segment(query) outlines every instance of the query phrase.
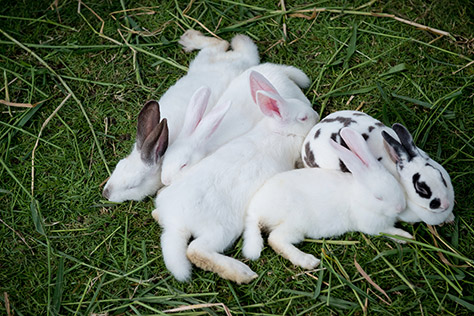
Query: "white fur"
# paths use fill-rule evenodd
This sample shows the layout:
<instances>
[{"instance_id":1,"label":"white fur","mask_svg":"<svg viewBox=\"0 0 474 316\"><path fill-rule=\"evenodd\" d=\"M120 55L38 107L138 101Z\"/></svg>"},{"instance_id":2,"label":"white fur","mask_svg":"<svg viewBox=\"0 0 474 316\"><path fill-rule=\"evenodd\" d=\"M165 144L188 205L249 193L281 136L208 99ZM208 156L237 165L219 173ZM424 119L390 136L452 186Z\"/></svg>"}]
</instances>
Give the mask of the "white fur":
<instances>
[{"instance_id":1,"label":"white fur","mask_svg":"<svg viewBox=\"0 0 474 316\"><path fill-rule=\"evenodd\" d=\"M340 141L339 131L343 126L348 126L368 136L367 143L371 151L400 183L405 190L407 201L407 209L399 217L400 221L415 222L423 221L428 224L435 225L453 220L454 192L450 177L446 170L438 163L432 159L423 151L412 144L413 157L407 159L407 154L397 155L392 146L387 143L382 135L383 130L397 141L402 141L393 129L386 126L374 118L361 112L353 111L339 111L329 115L319 123L315 125L306 138L302 148L302 157L306 167L319 167L325 169L340 169L340 162L336 154L330 150L327 140L332 137ZM421 176L417 182L424 182L432 193L430 198L421 197L416 191L412 177L417 173ZM435 199L439 199L439 207L431 208L430 204ZM407 132L406 136L411 139L411 135Z\"/></svg>"},{"instance_id":2,"label":"white fur","mask_svg":"<svg viewBox=\"0 0 474 316\"><path fill-rule=\"evenodd\" d=\"M361 135L350 129L344 129L340 132L353 152L328 139L329 149L346 163L352 174L339 171L316 168L297 169L278 174L267 181L256 193L249 204L245 226L243 254L248 258L257 260L263 247L263 242L260 231L260 226L269 231L268 242L275 251L295 264L310 270L319 264L319 260L313 256L302 252L292 245L302 241L305 237L316 238L334 237L352 231L359 231L373 235L384 233L412 237L409 233L393 227L397 216L405 207L405 199L402 189L396 180L371 154Z\"/></svg>"},{"instance_id":3,"label":"white fur","mask_svg":"<svg viewBox=\"0 0 474 316\"><path fill-rule=\"evenodd\" d=\"M250 72L256 71L262 74L272 85L284 99L297 99L311 108L311 104L300 88L309 86L310 80L302 71L294 67L290 66L265 63L250 68L234 79L219 99L216 107L223 106L231 102L231 106L228 112L213 131L206 128L199 128L201 124L215 126L215 117L210 118L213 122L209 122L209 117L202 118L203 110L197 111L203 107L203 102L191 102L188 107L186 117L194 117L187 121L191 127L182 129L176 140L169 147L164 157L162 167L162 183L168 185L173 182L192 166L224 144L250 130L264 117L260 110L254 106L255 94L259 88L252 83L249 85Z\"/></svg>"},{"instance_id":4,"label":"white fur","mask_svg":"<svg viewBox=\"0 0 474 316\"><path fill-rule=\"evenodd\" d=\"M197 89L203 86L212 87L213 92L208 102L212 107L231 81L246 69L259 63L258 49L251 39L243 35L236 35L232 40L231 44L232 50L226 51L230 43L226 41L204 36L199 31L189 30L182 35L179 42L187 52L200 48L200 51L191 63L187 74L176 82L159 100L161 116L168 119L169 133L169 143L173 143L181 129L186 108L192 96ZM111 201L120 202L127 200L140 200L147 196L155 193L162 185L160 181L161 161L157 161L157 164L152 166L137 158L141 154L136 152L138 148L134 145L132 154L120 161L104 188L104 197ZM138 121L139 125L145 123Z\"/></svg>"},{"instance_id":5,"label":"white fur","mask_svg":"<svg viewBox=\"0 0 474 316\"><path fill-rule=\"evenodd\" d=\"M151 213L163 228L161 243L166 266L179 281L189 280L191 273L191 262L200 268L218 273L222 277L240 283L248 283L257 276L250 268L238 260L226 256L221 253L230 246L243 231L246 206L251 197L264 181L277 173L292 169L295 161L299 156L300 147L306 134L317 120L318 116L306 103L296 99L284 99L268 86L268 82L263 82L261 90L256 92L256 100L265 117L250 131L224 145L192 167L181 177L160 191L156 199L156 209ZM265 80L260 74L252 73L250 78L260 83ZM194 239L188 244L190 237Z\"/></svg>"}]
</instances>

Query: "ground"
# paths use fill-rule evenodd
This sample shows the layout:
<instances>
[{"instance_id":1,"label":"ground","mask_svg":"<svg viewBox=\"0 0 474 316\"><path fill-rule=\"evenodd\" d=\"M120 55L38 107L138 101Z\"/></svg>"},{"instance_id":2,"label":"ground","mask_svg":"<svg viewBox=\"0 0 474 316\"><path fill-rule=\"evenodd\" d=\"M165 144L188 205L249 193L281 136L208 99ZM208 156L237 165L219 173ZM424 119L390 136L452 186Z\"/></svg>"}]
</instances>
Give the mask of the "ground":
<instances>
[{"instance_id":1,"label":"ground","mask_svg":"<svg viewBox=\"0 0 474 316\"><path fill-rule=\"evenodd\" d=\"M468 315L474 313L473 146L474 124L474 9L470 1L316 1L241 1L237 0L153 1L22 1L3 1L0 10L0 103L0 315L87 315L158 314L183 306L192 306L194 310L179 309L175 314L337 315L372 314ZM177 43L180 35L189 27L229 40L237 33L247 34L257 43L262 61L289 64L303 69L313 82L304 92L322 117L340 109L359 109L388 124L399 122L410 128L417 144L450 172L456 194L455 223L431 228L425 224L399 224L416 238L403 246L386 238L350 233L338 239L304 242L298 247L323 259L319 270L305 271L293 266L266 246L260 259L251 263L242 257L240 239L227 254L245 261L260 277L248 285L236 285L196 268L190 283L177 283L164 267L159 243L160 229L151 217L152 197L140 202L109 203L101 197L102 186L117 162L130 152L135 135L137 114L145 101L158 98L184 73L195 53L184 53Z\"/></svg>"}]
</instances>

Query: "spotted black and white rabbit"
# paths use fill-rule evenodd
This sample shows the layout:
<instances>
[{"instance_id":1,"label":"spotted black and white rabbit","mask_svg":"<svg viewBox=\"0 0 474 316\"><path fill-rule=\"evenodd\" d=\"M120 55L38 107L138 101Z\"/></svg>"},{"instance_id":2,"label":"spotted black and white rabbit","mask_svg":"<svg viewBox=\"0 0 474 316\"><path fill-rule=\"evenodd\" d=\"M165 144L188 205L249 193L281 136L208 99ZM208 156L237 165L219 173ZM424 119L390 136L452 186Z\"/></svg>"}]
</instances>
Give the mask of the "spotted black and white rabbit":
<instances>
[{"instance_id":1,"label":"spotted black and white rabbit","mask_svg":"<svg viewBox=\"0 0 474 316\"><path fill-rule=\"evenodd\" d=\"M269 179L254 195L249 204L245 226L243 251L244 257L257 260L263 247L263 241L260 229L269 231L268 243L275 251L296 265L309 269L316 267L320 261L312 255L304 253L294 246L306 237L315 238L325 238L338 236L351 231L358 231L373 235L384 233L412 238L409 233L394 227L397 217L406 207L404 192L397 180L392 176L372 154L362 136L357 132L349 128L343 128L340 133L350 150L330 139L326 139L329 151L338 157L352 173L320 168L302 168L280 173Z\"/></svg>"},{"instance_id":2,"label":"spotted black and white rabbit","mask_svg":"<svg viewBox=\"0 0 474 316\"><path fill-rule=\"evenodd\" d=\"M340 111L330 114L313 127L305 139L302 149L302 156L305 166L312 168L317 167L325 169L334 169L347 171L346 167L336 154L331 150L327 140L332 139L344 145L338 132L344 127L350 127L362 134L372 152L380 161L401 184L405 191L407 202L407 209L399 215L399 220L409 222L417 222L422 221L428 224L436 225L453 220L454 192L450 177L445 169L414 144L412 137L408 130L401 124L394 124L391 129L374 118L364 113L356 111Z\"/></svg>"}]
</instances>

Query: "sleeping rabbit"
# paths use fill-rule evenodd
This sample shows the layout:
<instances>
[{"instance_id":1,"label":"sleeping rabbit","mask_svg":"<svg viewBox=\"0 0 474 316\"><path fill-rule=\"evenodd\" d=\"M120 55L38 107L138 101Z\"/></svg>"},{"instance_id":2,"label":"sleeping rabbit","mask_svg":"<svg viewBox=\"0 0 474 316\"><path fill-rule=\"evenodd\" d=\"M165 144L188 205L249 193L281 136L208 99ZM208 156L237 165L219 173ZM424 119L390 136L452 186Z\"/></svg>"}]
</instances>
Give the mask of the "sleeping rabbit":
<instances>
[{"instance_id":1,"label":"sleeping rabbit","mask_svg":"<svg viewBox=\"0 0 474 316\"><path fill-rule=\"evenodd\" d=\"M250 74L255 71L263 75L272 85L284 99L296 99L306 104L310 108L311 104L300 88L309 86L310 81L306 74L299 69L291 66L265 63L250 68L233 80L217 102L216 108L227 107L229 102L231 104L227 114L222 119L222 124L215 124L213 114L203 118L207 105L209 97L200 97L189 103L186 113L184 125L176 140L170 145L163 159L161 176L162 184L169 185L183 174L192 166L224 144L237 137L244 134L254 127L264 116L255 104L256 89L265 89L257 84L249 84ZM207 128L210 123L215 128Z\"/></svg>"},{"instance_id":2,"label":"sleeping rabbit","mask_svg":"<svg viewBox=\"0 0 474 316\"><path fill-rule=\"evenodd\" d=\"M191 263L203 269L218 273L221 277L239 283L248 283L257 276L248 266L237 260L222 254L243 232L246 207L251 197L266 180L277 173L292 169L299 156L299 151L305 136L318 119L316 112L304 102L298 99L284 99L266 78L256 72L251 72L248 84L253 86L250 90L255 92L256 105L265 117L247 133L230 141L192 167L184 174L158 193L155 203L156 209L151 213L163 228L161 239L163 256L166 266L177 280L184 281L189 280L192 268ZM225 107L220 115L226 114Z\"/></svg>"},{"instance_id":3,"label":"sleeping rabbit","mask_svg":"<svg viewBox=\"0 0 474 316\"><path fill-rule=\"evenodd\" d=\"M327 139L332 139L343 144L338 132L344 127L350 127L362 134L372 152L377 158L401 184L406 194L407 204L406 210L399 215L399 220L409 222L417 222L422 221L428 224L435 225L454 220L453 210L454 202L454 192L450 177L445 169L414 144L412 136L402 124L394 124L391 129L374 118L364 113L356 111L338 111L329 115L313 127L306 138L302 148L302 157L306 167L319 167L325 169L347 170L342 162L331 149Z\"/></svg>"},{"instance_id":4,"label":"sleeping rabbit","mask_svg":"<svg viewBox=\"0 0 474 316\"><path fill-rule=\"evenodd\" d=\"M330 150L341 159L352 174L339 171L317 168L303 168L280 173L265 182L253 197L249 204L245 226L243 251L244 257L257 260L263 247L263 240L260 232L261 228L269 231L268 243L273 249L294 264L307 269L315 268L321 262L312 255L304 253L293 245L307 237L314 238L325 238L338 236L350 231L358 231L373 235L384 233L412 238L409 233L394 227L398 215L405 209L406 203L402 188L395 178L374 158L362 136L351 128L343 128L340 133L350 150L328 138Z\"/></svg>"},{"instance_id":5,"label":"sleeping rabbit","mask_svg":"<svg viewBox=\"0 0 474 316\"><path fill-rule=\"evenodd\" d=\"M169 145L173 144L181 130L187 106L195 92L203 86L212 87L213 92L208 101L211 108L232 80L246 69L259 63L259 59L257 47L249 37L242 35L236 35L231 42L232 50L227 50L230 44L226 41L205 36L198 31L188 30L181 37L179 42L183 47L185 51L200 50L196 57L190 64L188 73L167 90L157 103L153 101L158 107L162 117L166 118L169 130ZM120 202L127 200L141 200L148 195L154 194L162 185L160 180L162 159L144 160L140 144L145 142L149 135L159 124L155 116L145 115L149 111L144 107L138 118L136 142L130 155L120 160L103 190L103 196L111 201ZM138 133L139 129L146 133Z\"/></svg>"}]
</instances>

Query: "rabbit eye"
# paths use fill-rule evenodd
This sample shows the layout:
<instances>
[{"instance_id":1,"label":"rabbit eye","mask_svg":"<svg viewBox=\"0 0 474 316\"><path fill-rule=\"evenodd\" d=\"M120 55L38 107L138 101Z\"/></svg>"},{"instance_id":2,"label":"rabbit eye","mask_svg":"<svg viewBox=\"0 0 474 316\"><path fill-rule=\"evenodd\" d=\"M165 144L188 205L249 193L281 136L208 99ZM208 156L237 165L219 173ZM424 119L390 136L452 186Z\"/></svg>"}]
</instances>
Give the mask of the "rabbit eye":
<instances>
[{"instance_id":1,"label":"rabbit eye","mask_svg":"<svg viewBox=\"0 0 474 316\"><path fill-rule=\"evenodd\" d=\"M309 118L308 117L306 114L305 116L299 119L299 120L304 122L305 121Z\"/></svg>"},{"instance_id":2,"label":"rabbit eye","mask_svg":"<svg viewBox=\"0 0 474 316\"><path fill-rule=\"evenodd\" d=\"M184 169L187 165L187 163L186 163L182 165L181 164L180 170Z\"/></svg>"},{"instance_id":3,"label":"rabbit eye","mask_svg":"<svg viewBox=\"0 0 474 316\"><path fill-rule=\"evenodd\" d=\"M379 196L375 196L376 199L380 201L383 201L383 197Z\"/></svg>"},{"instance_id":4,"label":"rabbit eye","mask_svg":"<svg viewBox=\"0 0 474 316\"><path fill-rule=\"evenodd\" d=\"M420 175L419 173L415 173L412 178L414 187L416 192L420 197L425 198L427 199L431 197L432 193L428 185L424 182L420 181Z\"/></svg>"}]
</instances>

